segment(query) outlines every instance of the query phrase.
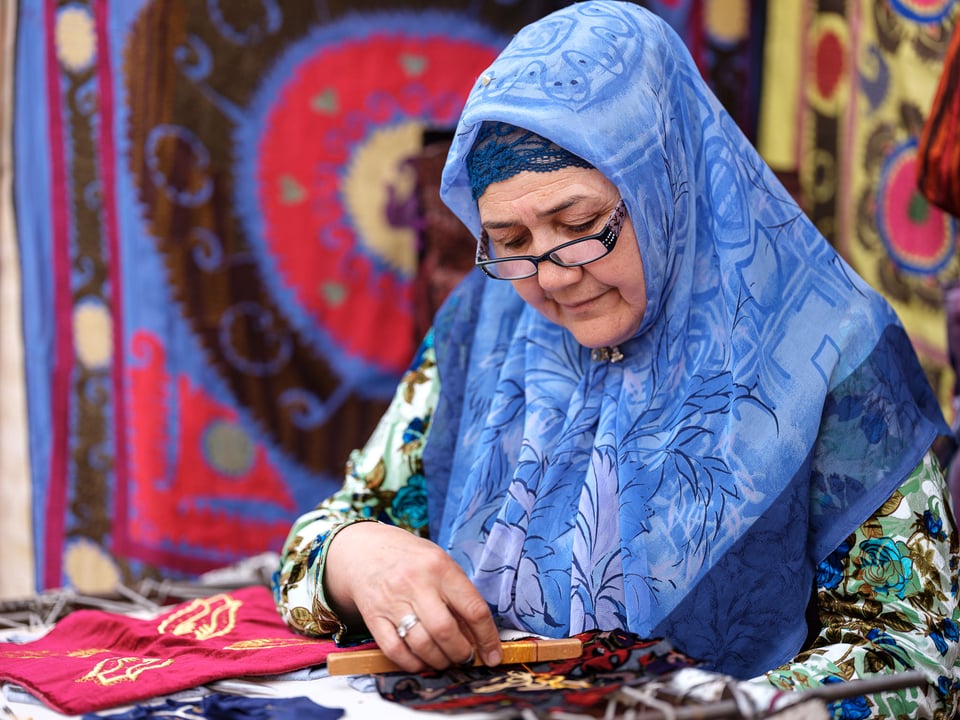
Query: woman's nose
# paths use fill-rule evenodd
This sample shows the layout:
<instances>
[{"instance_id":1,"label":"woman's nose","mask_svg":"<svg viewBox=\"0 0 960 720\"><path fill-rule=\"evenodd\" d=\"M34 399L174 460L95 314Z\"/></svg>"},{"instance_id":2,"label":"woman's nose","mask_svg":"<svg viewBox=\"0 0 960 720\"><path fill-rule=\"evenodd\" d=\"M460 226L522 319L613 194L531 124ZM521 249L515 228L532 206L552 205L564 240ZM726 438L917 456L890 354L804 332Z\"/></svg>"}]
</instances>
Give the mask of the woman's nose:
<instances>
[{"instance_id":1,"label":"woman's nose","mask_svg":"<svg viewBox=\"0 0 960 720\"><path fill-rule=\"evenodd\" d=\"M579 280L583 271L583 267L564 267L546 259L538 264L537 280L543 290L550 291L565 287L575 283Z\"/></svg>"}]
</instances>

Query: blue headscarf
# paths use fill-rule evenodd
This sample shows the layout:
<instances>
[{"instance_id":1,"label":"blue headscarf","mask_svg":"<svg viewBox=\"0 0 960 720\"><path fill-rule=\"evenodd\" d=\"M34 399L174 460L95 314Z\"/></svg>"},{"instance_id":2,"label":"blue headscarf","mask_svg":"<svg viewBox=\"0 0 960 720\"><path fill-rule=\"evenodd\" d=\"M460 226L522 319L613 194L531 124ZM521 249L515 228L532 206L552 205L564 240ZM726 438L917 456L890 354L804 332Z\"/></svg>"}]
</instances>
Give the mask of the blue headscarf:
<instances>
[{"instance_id":1,"label":"blue headscarf","mask_svg":"<svg viewBox=\"0 0 960 720\"><path fill-rule=\"evenodd\" d=\"M667 24L633 3L598 0L570 5L523 29L476 83L465 105L444 172L441 196L477 236L480 222L465 163L481 123L496 120L531 130L591 163L619 188L638 238L648 296L645 318L618 362L598 362L564 329L546 320L517 296L511 285L472 274L454 293L436 318L435 333L442 393L424 455L433 537L461 564L504 624L555 637L588 629L622 627L646 636L662 636L719 671L745 678L792 659L806 639L805 609L814 588L816 566L893 493L947 426L893 309L847 266L803 214L704 84L684 45Z\"/></svg>"}]
</instances>

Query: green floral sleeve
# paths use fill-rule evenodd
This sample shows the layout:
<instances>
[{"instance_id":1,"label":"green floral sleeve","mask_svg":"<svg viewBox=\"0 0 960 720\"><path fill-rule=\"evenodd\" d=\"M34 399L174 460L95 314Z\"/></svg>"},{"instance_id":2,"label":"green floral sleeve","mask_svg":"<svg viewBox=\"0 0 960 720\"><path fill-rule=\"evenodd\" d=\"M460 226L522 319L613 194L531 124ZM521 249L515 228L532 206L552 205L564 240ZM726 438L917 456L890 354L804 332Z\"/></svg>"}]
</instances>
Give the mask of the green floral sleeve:
<instances>
[{"instance_id":1,"label":"green floral sleeve","mask_svg":"<svg viewBox=\"0 0 960 720\"><path fill-rule=\"evenodd\" d=\"M767 674L766 679L781 689L800 689L877 674L921 670L929 681L925 687L879 693L835 702L829 707L833 718L845 720L872 718L954 718L960 709L960 612L958 608L958 535L951 504L942 472L930 453L891 498L818 567L817 592L820 632L812 646L790 663Z\"/></svg>"},{"instance_id":2,"label":"green floral sleeve","mask_svg":"<svg viewBox=\"0 0 960 720\"><path fill-rule=\"evenodd\" d=\"M391 404L364 448L353 452L347 462L345 483L340 490L297 519L282 548L280 569L274 576L274 594L278 609L289 626L304 634L316 636L333 634L338 642L351 642L351 634L331 610L324 595L322 582L326 553L333 539L340 530L356 522L381 521L407 529L422 536L427 534L427 507L421 453L440 390L431 333L421 347L415 360L401 382Z\"/></svg>"}]
</instances>

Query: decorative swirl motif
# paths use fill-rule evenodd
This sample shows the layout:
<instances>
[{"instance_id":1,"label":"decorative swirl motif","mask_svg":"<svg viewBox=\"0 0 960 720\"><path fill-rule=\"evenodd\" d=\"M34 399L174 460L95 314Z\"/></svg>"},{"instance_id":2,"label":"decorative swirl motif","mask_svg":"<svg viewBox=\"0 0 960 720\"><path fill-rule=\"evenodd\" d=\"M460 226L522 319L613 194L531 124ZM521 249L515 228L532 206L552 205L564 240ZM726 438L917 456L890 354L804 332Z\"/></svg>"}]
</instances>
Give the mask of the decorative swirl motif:
<instances>
[{"instance_id":1,"label":"decorative swirl motif","mask_svg":"<svg viewBox=\"0 0 960 720\"><path fill-rule=\"evenodd\" d=\"M288 362L292 353L292 340L289 333L285 331L277 332L284 327L275 313L261 304L252 302L241 302L225 310L220 319L218 335L220 346L228 362L241 371L257 377L262 377L276 373L282 366ZM244 348L260 348L264 359L256 359L245 355L234 341L235 333L236 337L245 338Z\"/></svg>"},{"instance_id":2,"label":"decorative swirl motif","mask_svg":"<svg viewBox=\"0 0 960 720\"><path fill-rule=\"evenodd\" d=\"M102 405L110 396L111 387L109 375L103 372L90 373L86 375L81 383L81 394L84 400L96 406Z\"/></svg>"},{"instance_id":3,"label":"decorative swirl motif","mask_svg":"<svg viewBox=\"0 0 960 720\"><path fill-rule=\"evenodd\" d=\"M629 57L637 57L643 52L644 40L629 23L611 13L602 29L598 27L596 34L603 42L590 53L569 50L565 42L576 24L575 19L558 17L526 28L519 33L510 47L510 52L499 57L497 72L482 76L480 96L491 98L508 95L541 100L545 97L571 108L587 107L610 83L616 82L626 69ZM585 15L597 15L599 11L584 11Z\"/></svg>"},{"instance_id":4,"label":"decorative swirl motif","mask_svg":"<svg viewBox=\"0 0 960 720\"><path fill-rule=\"evenodd\" d=\"M141 674L149 670L159 670L172 664L174 659L167 659L147 657L132 657L117 657L109 658L100 662L86 675L78 679L78 682L95 682L105 687L124 682L135 682Z\"/></svg>"},{"instance_id":5,"label":"decorative swirl motif","mask_svg":"<svg viewBox=\"0 0 960 720\"><path fill-rule=\"evenodd\" d=\"M189 35L186 44L176 47L173 52L173 59L178 69L182 71L187 78L194 82L202 80L210 75L213 63L211 51L207 45L197 35Z\"/></svg>"},{"instance_id":6,"label":"decorative swirl motif","mask_svg":"<svg viewBox=\"0 0 960 720\"><path fill-rule=\"evenodd\" d=\"M170 635L187 638L196 642L202 642L230 634L236 627L239 611L243 605L243 601L228 594L224 593L206 598L202 598L181 606L163 619L157 627L157 635Z\"/></svg>"},{"instance_id":7,"label":"decorative swirl motif","mask_svg":"<svg viewBox=\"0 0 960 720\"><path fill-rule=\"evenodd\" d=\"M252 45L260 42L268 35L272 35L280 29L283 18L282 13L275 0L261 0L265 15L263 25L251 24L243 30L237 30L225 17L222 9L220 0L207 0L207 8L212 22L219 32L227 39L239 45Z\"/></svg>"},{"instance_id":8,"label":"decorative swirl motif","mask_svg":"<svg viewBox=\"0 0 960 720\"><path fill-rule=\"evenodd\" d=\"M300 388L292 388L281 393L279 397L279 404L287 413L292 423L298 428L305 430L315 429L326 423L340 407L349 395L349 387L345 385L339 385L325 401L315 394Z\"/></svg>"},{"instance_id":9,"label":"decorative swirl motif","mask_svg":"<svg viewBox=\"0 0 960 720\"><path fill-rule=\"evenodd\" d=\"M210 198L213 188L212 180L207 173L210 163L210 156L208 150L193 132L181 126L162 124L154 127L148 135L146 142L146 157L151 179L156 187L160 188L175 204L190 207L198 207ZM182 153L186 155L178 162L165 161L161 158L168 153L173 156ZM167 167L178 175L167 175Z\"/></svg>"},{"instance_id":10,"label":"decorative swirl motif","mask_svg":"<svg viewBox=\"0 0 960 720\"><path fill-rule=\"evenodd\" d=\"M99 472L105 472L110 470L114 465L112 445L106 441L90 447L85 454L87 465L92 469Z\"/></svg>"},{"instance_id":11,"label":"decorative swirl motif","mask_svg":"<svg viewBox=\"0 0 960 720\"><path fill-rule=\"evenodd\" d=\"M205 228L197 227L191 231L189 238L190 243L194 246L192 255L197 266L207 272L212 272L222 268L224 259L224 251L222 242L218 235Z\"/></svg>"},{"instance_id":12,"label":"decorative swirl motif","mask_svg":"<svg viewBox=\"0 0 960 720\"><path fill-rule=\"evenodd\" d=\"M878 108L888 93L890 82L890 71L884 55L875 45L865 49L865 56L861 63L860 82L865 96L870 103L871 110ZM871 77L866 71L872 65L875 71Z\"/></svg>"},{"instance_id":13,"label":"decorative swirl motif","mask_svg":"<svg viewBox=\"0 0 960 720\"><path fill-rule=\"evenodd\" d=\"M96 283L100 269L95 261L90 256L80 256L75 260L74 277L74 281L78 288L82 288L87 287Z\"/></svg>"}]
</instances>

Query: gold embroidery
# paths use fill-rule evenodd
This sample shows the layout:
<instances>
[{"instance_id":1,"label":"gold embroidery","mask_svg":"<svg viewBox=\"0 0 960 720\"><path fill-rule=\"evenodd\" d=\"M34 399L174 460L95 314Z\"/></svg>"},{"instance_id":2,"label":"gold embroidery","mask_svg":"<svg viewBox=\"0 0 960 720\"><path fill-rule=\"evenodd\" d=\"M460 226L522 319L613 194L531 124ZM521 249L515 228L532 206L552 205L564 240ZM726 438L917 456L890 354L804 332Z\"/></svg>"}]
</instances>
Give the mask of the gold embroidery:
<instances>
[{"instance_id":1,"label":"gold embroidery","mask_svg":"<svg viewBox=\"0 0 960 720\"><path fill-rule=\"evenodd\" d=\"M0 651L0 657L23 659L39 659L62 656L67 657L76 657L83 658L106 653L113 653L114 651L108 649L96 648L73 650L62 653L49 650L36 650L24 648L22 649L16 649Z\"/></svg>"},{"instance_id":2,"label":"gold embroidery","mask_svg":"<svg viewBox=\"0 0 960 720\"><path fill-rule=\"evenodd\" d=\"M488 685L471 685L471 691L478 693L496 693L511 689L522 691L558 690L569 689L586 689L592 686L589 681L568 680L565 676L517 670L511 670L502 679L492 678Z\"/></svg>"},{"instance_id":3,"label":"gold embroidery","mask_svg":"<svg viewBox=\"0 0 960 720\"><path fill-rule=\"evenodd\" d=\"M143 672L167 667L174 663L172 659L130 657L120 657L103 660L99 663L86 675L76 681L83 682L94 681L103 686L109 686L117 683L135 681Z\"/></svg>"},{"instance_id":4,"label":"gold embroidery","mask_svg":"<svg viewBox=\"0 0 960 720\"><path fill-rule=\"evenodd\" d=\"M52 656L52 652L42 650L17 649L0 652L0 657L23 659L39 659Z\"/></svg>"},{"instance_id":5,"label":"gold embroidery","mask_svg":"<svg viewBox=\"0 0 960 720\"><path fill-rule=\"evenodd\" d=\"M81 649L68 651L66 654L67 657L73 657L84 658L106 653L114 653L114 650L99 648L90 648L88 649Z\"/></svg>"},{"instance_id":6,"label":"gold embroidery","mask_svg":"<svg viewBox=\"0 0 960 720\"><path fill-rule=\"evenodd\" d=\"M157 628L158 634L170 634L178 636L190 636L201 642L225 635L233 631L236 625L236 615L243 603L228 594L221 594L206 598L196 599L185 607L166 618Z\"/></svg>"},{"instance_id":7,"label":"gold embroidery","mask_svg":"<svg viewBox=\"0 0 960 720\"><path fill-rule=\"evenodd\" d=\"M317 645L316 641L303 638L260 638L236 642L224 647L225 650L253 650L278 648L311 645Z\"/></svg>"}]
</instances>

